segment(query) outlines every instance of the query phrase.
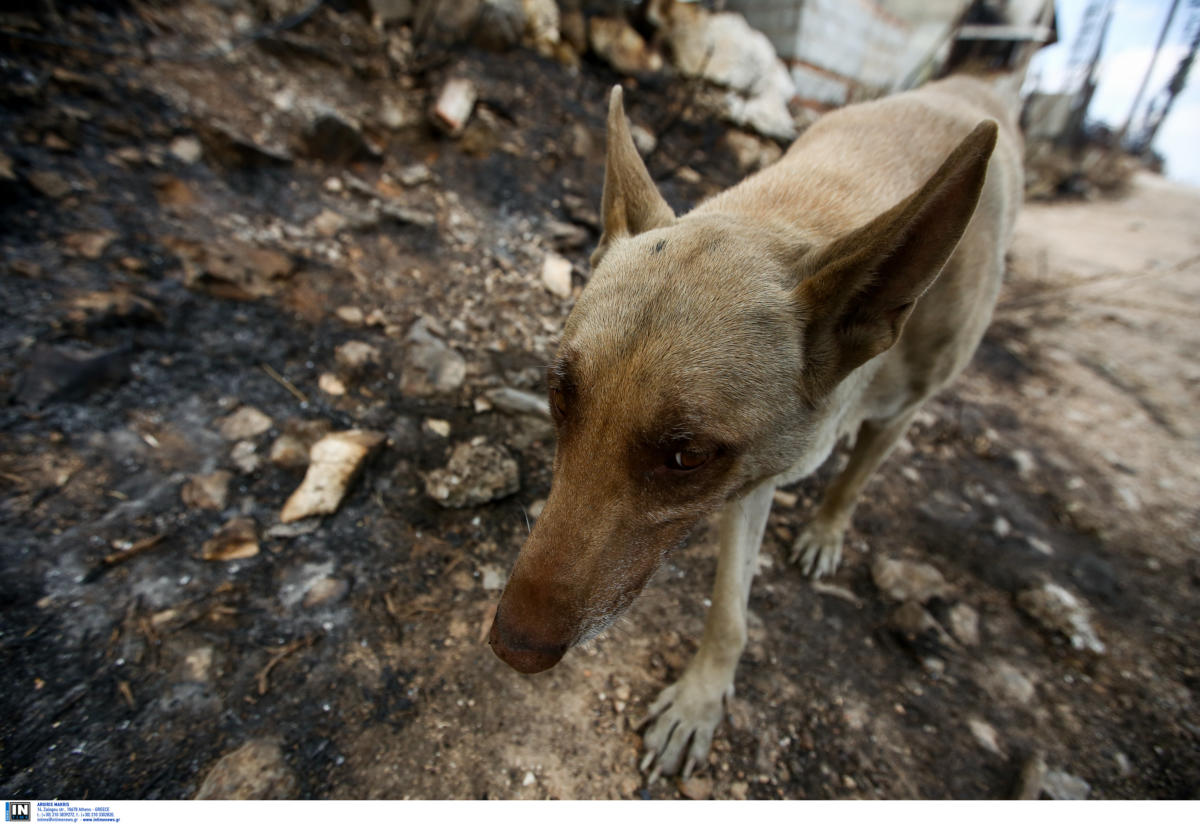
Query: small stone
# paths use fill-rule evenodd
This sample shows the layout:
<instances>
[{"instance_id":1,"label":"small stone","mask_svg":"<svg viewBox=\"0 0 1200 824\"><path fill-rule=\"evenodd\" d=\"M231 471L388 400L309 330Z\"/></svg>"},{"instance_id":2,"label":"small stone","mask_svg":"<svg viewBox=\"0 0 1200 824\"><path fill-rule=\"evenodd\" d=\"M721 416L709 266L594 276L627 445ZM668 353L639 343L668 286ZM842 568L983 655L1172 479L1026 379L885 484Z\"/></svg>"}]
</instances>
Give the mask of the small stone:
<instances>
[{"instance_id":1,"label":"small stone","mask_svg":"<svg viewBox=\"0 0 1200 824\"><path fill-rule=\"evenodd\" d=\"M301 484L289 498L281 512L280 521L286 523L313 516L336 512L351 482L368 457L386 439L382 433L365 430L349 430L330 434L317 441L310 451L309 467Z\"/></svg>"},{"instance_id":2,"label":"small stone","mask_svg":"<svg viewBox=\"0 0 1200 824\"><path fill-rule=\"evenodd\" d=\"M349 220L339 212L326 208L310 221L309 226L312 232L323 237L333 237L347 227Z\"/></svg>"},{"instance_id":3,"label":"small stone","mask_svg":"<svg viewBox=\"0 0 1200 824\"><path fill-rule=\"evenodd\" d=\"M258 470L261 463L261 458L257 452L255 444L252 440L244 440L235 444L230 454L230 459L243 474L250 474Z\"/></svg>"},{"instance_id":4,"label":"small stone","mask_svg":"<svg viewBox=\"0 0 1200 824\"><path fill-rule=\"evenodd\" d=\"M527 787L532 785L536 783L536 777L532 771L527 771L524 776L522 783L522 785Z\"/></svg>"},{"instance_id":5,"label":"small stone","mask_svg":"<svg viewBox=\"0 0 1200 824\"><path fill-rule=\"evenodd\" d=\"M358 371L364 368L369 364L378 364L381 359L380 351L377 347L362 341L352 340L338 346L335 352L335 360L343 367L352 371Z\"/></svg>"},{"instance_id":6,"label":"small stone","mask_svg":"<svg viewBox=\"0 0 1200 824\"><path fill-rule=\"evenodd\" d=\"M251 740L239 748L222 756L210 770L196 795L196 800L260 800L271 799L276 800L293 798L297 795L299 787L297 780L285 762L278 740L271 738L261 738Z\"/></svg>"},{"instance_id":7,"label":"small stone","mask_svg":"<svg viewBox=\"0 0 1200 824\"><path fill-rule=\"evenodd\" d=\"M1018 449L1012 452L1010 456L1017 468L1019 476L1023 479L1028 480L1037 465L1031 453L1026 450Z\"/></svg>"},{"instance_id":8,"label":"small stone","mask_svg":"<svg viewBox=\"0 0 1200 824\"><path fill-rule=\"evenodd\" d=\"M493 403L485 397L481 396L477 396L472 401L473 410L478 414L482 414L493 410Z\"/></svg>"},{"instance_id":9,"label":"small stone","mask_svg":"<svg viewBox=\"0 0 1200 824\"><path fill-rule=\"evenodd\" d=\"M239 517L229 521L209 540L204 543L201 550L202 558L209 561L229 561L253 557L259 553L259 546L257 538L257 528L253 518Z\"/></svg>"},{"instance_id":10,"label":"small stone","mask_svg":"<svg viewBox=\"0 0 1200 824\"><path fill-rule=\"evenodd\" d=\"M735 800L746 800L748 797L748 783L744 781L736 781L731 784L729 789L730 797Z\"/></svg>"},{"instance_id":11,"label":"small stone","mask_svg":"<svg viewBox=\"0 0 1200 824\"><path fill-rule=\"evenodd\" d=\"M543 266L541 276L542 282L546 289L557 296L563 298L569 297L571 293L571 281L572 265L570 261L558 254L551 253L546 256Z\"/></svg>"},{"instance_id":12,"label":"small stone","mask_svg":"<svg viewBox=\"0 0 1200 824\"><path fill-rule=\"evenodd\" d=\"M16 176L13 170L13 162L11 157L0 150L0 180L12 181L16 180Z\"/></svg>"},{"instance_id":13,"label":"small stone","mask_svg":"<svg viewBox=\"0 0 1200 824\"><path fill-rule=\"evenodd\" d=\"M514 493L519 489L519 477L517 463L504 447L484 443L464 442L456 446L446 467L434 470L425 476L426 494L446 508L465 508L501 498Z\"/></svg>"},{"instance_id":14,"label":"small stone","mask_svg":"<svg viewBox=\"0 0 1200 824\"><path fill-rule=\"evenodd\" d=\"M979 621L979 614L969 605L961 602L952 606L948 612L948 628L955 639L966 646L975 646L980 642Z\"/></svg>"},{"instance_id":15,"label":"small stone","mask_svg":"<svg viewBox=\"0 0 1200 824\"><path fill-rule=\"evenodd\" d=\"M233 476L231 472L224 470L218 470L208 474L194 475L182 486L181 495L184 504L192 508L220 511L225 508L227 500L229 483Z\"/></svg>"},{"instance_id":16,"label":"small stone","mask_svg":"<svg viewBox=\"0 0 1200 824\"><path fill-rule=\"evenodd\" d=\"M874 562L871 570L875 584L886 597L898 601L914 600L922 604L936 596L945 595L950 589L939 570L929 564L885 558L881 557Z\"/></svg>"},{"instance_id":17,"label":"small stone","mask_svg":"<svg viewBox=\"0 0 1200 824\"><path fill-rule=\"evenodd\" d=\"M906 602L893 612L889 620L889 627L920 654L951 644L949 636L933 616L928 613L919 601L911 600ZM930 663L929 669L936 670L938 664Z\"/></svg>"},{"instance_id":18,"label":"small stone","mask_svg":"<svg viewBox=\"0 0 1200 824\"><path fill-rule=\"evenodd\" d=\"M433 112L433 121L436 127L455 137L463 131L474 107L477 97L477 92L472 82L464 78L453 78L446 82L439 93Z\"/></svg>"},{"instance_id":19,"label":"small stone","mask_svg":"<svg viewBox=\"0 0 1200 824\"><path fill-rule=\"evenodd\" d=\"M506 578L504 571L496 566L491 564L482 566L479 570L483 589L489 591L495 591L503 588Z\"/></svg>"},{"instance_id":20,"label":"small stone","mask_svg":"<svg viewBox=\"0 0 1200 824\"><path fill-rule=\"evenodd\" d=\"M640 155L646 156L653 152L657 145L657 140L650 130L639 124L632 124L630 127L630 134Z\"/></svg>"},{"instance_id":21,"label":"small stone","mask_svg":"<svg viewBox=\"0 0 1200 824\"><path fill-rule=\"evenodd\" d=\"M1075 801L1084 800L1089 797L1091 788L1089 782L1079 777L1060 770L1049 770L1042 781L1042 791L1052 799L1063 801Z\"/></svg>"},{"instance_id":22,"label":"small stone","mask_svg":"<svg viewBox=\"0 0 1200 824\"><path fill-rule=\"evenodd\" d=\"M980 685L994 700L1014 702L1021 705L1028 705L1035 697L1035 687L1031 680L1019 669L1009 662L1001 659L995 659L978 670L977 679Z\"/></svg>"},{"instance_id":23,"label":"small stone","mask_svg":"<svg viewBox=\"0 0 1200 824\"><path fill-rule=\"evenodd\" d=\"M101 257L110 244L116 239L116 233L102 230L71 233L64 238L64 245L74 254L89 260L95 260Z\"/></svg>"},{"instance_id":24,"label":"small stone","mask_svg":"<svg viewBox=\"0 0 1200 824\"><path fill-rule=\"evenodd\" d=\"M451 426L449 422L443 419L429 418L424 421L424 427L431 433L443 438L448 438L451 431Z\"/></svg>"},{"instance_id":25,"label":"small stone","mask_svg":"<svg viewBox=\"0 0 1200 824\"><path fill-rule=\"evenodd\" d=\"M329 176L323 183L323 187L327 192L334 193L339 193L343 191L344 185L341 179L335 176Z\"/></svg>"},{"instance_id":26,"label":"small stone","mask_svg":"<svg viewBox=\"0 0 1200 824\"><path fill-rule=\"evenodd\" d=\"M1075 649L1088 650L1102 655L1107 649L1093 629L1087 609L1077 597L1059 585L1049 582L1040 586L1022 591L1017 597L1017 605L1047 629L1065 635Z\"/></svg>"},{"instance_id":27,"label":"small stone","mask_svg":"<svg viewBox=\"0 0 1200 824\"><path fill-rule=\"evenodd\" d=\"M397 178L402 185L406 187L411 187L432 181L433 175L429 168L425 165L421 163L415 163L404 167L397 174Z\"/></svg>"},{"instance_id":28,"label":"small stone","mask_svg":"<svg viewBox=\"0 0 1200 824\"><path fill-rule=\"evenodd\" d=\"M1011 525L1006 519L1001 516L997 516L994 521L992 528L995 535L1000 538L1006 538L1012 531Z\"/></svg>"},{"instance_id":29,"label":"small stone","mask_svg":"<svg viewBox=\"0 0 1200 824\"><path fill-rule=\"evenodd\" d=\"M190 651L184 656L183 667L185 676L189 681L206 682L210 679L213 656L213 648L209 646L201 646Z\"/></svg>"},{"instance_id":30,"label":"small stone","mask_svg":"<svg viewBox=\"0 0 1200 824\"><path fill-rule=\"evenodd\" d=\"M238 441L253 438L269 430L273 424L272 419L256 408L251 406L242 406L233 413L216 421L220 434L227 440Z\"/></svg>"},{"instance_id":31,"label":"small stone","mask_svg":"<svg viewBox=\"0 0 1200 824\"><path fill-rule=\"evenodd\" d=\"M305 608L310 608L339 599L346 594L350 586L346 581L332 577L323 577L314 582L304 597L302 604Z\"/></svg>"},{"instance_id":32,"label":"small stone","mask_svg":"<svg viewBox=\"0 0 1200 824\"><path fill-rule=\"evenodd\" d=\"M29 173L26 179L31 186L44 196L54 199L60 199L70 194L73 190L72 184L64 177L56 172L46 171L35 171Z\"/></svg>"},{"instance_id":33,"label":"small stone","mask_svg":"<svg viewBox=\"0 0 1200 824\"><path fill-rule=\"evenodd\" d=\"M500 387L486 393L486 398L492 406L501 411L512 414L531 414L547 419L551 418L547 398L543 395L509 387Z\"/></svg>"},{"instance_id":34,"label":"small stone","mask_svg":"<svg viewBox=\"0 0 1200 824\"><path fill-rule=\"evenodd\" d=\"M707 800L711 798L713 787L713 780L709 778L693 777L679 782L678 787L681 794L690 799L695 800Z\"/></svg>"},{"instance_id":35,"label":"small stone","mask_svg":"<svg viewBox=\"0 0 1200 824\"><path fill-rule=\"evenodd\" d=\"M662 56L652 49L624 17L608 17L594 16L588 22L588 40L592 50L618 72L628 75L641 75L659 71L663 66Z\"/></svg>"},{"instance_id":36,"label":"small stone","mask_svg":"<svg viewBox=\"0 0 1200 824\"><path fill-rule=\"evenodd\" d=\"M348 305L339 307L334 311L339 320L350 325L358 326L363 324L364 320L364 314L360 308L355 306Z\"/></svg>"},{"instance_id":37,"label":"small stone","mask_svg":"<svg viewBox=\"0 0 1200 824\"><path fill-rule=\"evenodd\" d=\"M1042 539L1035 536L1028 536L1026 540L1030 547L1040 554L1047 556L1054 556L1054 551L1052 545Z\"/></svg>"},{"instance_id":38,"label":"small stone","mask_svg":"<svg viewBox=\"0 0 1200 824\"><path fill-rule=\"evenodd\" d=\"M347 389L342 380L332 373L322 373L318 379L318 386L321 391L333 396L342 396L346 394Z\"/></svg>"},{"instance_id":39,"label":"small stone","mask_svg":"<svg viewBox=\"0 0 1200 824\"><path fill-rule=\"evenodd\" d=\"M559 250L568 250L581 248L587 244L591 236L587 229L576 224L555 220L547 221L545 228L553 246Z\"/></svg>"},{"instance_id":40,"label":"small stone","mask_svg":"<svg viewBox=\"0 0 1200 824\"><path fill-rule=\"evenodd\" d=\"M980 745L993 754L1003 756L1003 752L1000 746L998 734L993 726L979 718L973 717L968 719L968 726L972 734Z\"/></svg>"},{"instance_id":41,"label":"small stone","mask_svg":"<svg viewBox=\"0 0 1200 824\"><path fill-rule=\"evenodd\" d=\"M404 355L404 368L401 380L401 392L406 395L423 397L454 392L462 386L466 375L466 360L430 330L428 320L421 318L413 324L407 336L408 345Z\"/></svg>"},{"instance_id":42,"label":"small stone","mask_svg":"<svg viewBox=\"0 0 1200 824\"><path fill-rule=\"evenodd\" d=\"M285 432L276 439L271 448L269 458L275 465L287 468L302 468L308 465L309 457L309 450L319 439L329 432L331 427L328 421L291 419L285 425Z\"/></svg>"},{"instance_id":43,"label":"small stone","mask_svg":"<svg viewBox=\"0 0 1200 824\"><path fill-rule=\"evenodd\" d=\"M201 142L193 136L181 136L174 139L169 146L170 153L177 159L186 164L194 164L201 159L203 151Z\"/></svg>"}]
</instances>

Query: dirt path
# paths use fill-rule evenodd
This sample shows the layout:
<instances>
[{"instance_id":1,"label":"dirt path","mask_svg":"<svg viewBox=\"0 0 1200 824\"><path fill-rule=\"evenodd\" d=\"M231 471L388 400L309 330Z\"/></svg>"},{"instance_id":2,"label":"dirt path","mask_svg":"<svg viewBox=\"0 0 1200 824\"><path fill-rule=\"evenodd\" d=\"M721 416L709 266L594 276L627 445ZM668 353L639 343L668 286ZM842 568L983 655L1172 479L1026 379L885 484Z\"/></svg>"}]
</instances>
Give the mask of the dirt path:
<instances>
[{"instance_id":1,"label":"dirt path","mask_svg":"<svg viewBox=\"0 0 1200 824\"><path fill-rule=\"evenodd\" d=\"M465 50L438 64L355 16L324 9L286 38L203 63L146 65L97 53L15 50L0 116L0 244L0 608L5 687L0 696L0 789L6 797L179 798L206 792L310 797L641 798L1009 797L1031 767L1045 766L1048 795L1106 797L1194 797L1200 785L1199 495L1200 195L1145 176L1126 201L1028 206L997 319L968 374L931 405L864 495L838 576L816 588L781 560L831 469L777 497L751 605L751 640L710 765L690 784L642 782L636 722L694 652L715 564L713 527L702 525L615 628L539 677L516 676L482 642L499 589L548 485L553 433L542 417L502 411L496 389L542 390L542 371L571 303L542 284L542 265L551 252L573 263L572 296L584 285L599 193L604 90L617 78L587 62L577 72L518 50L503 56ZM689 93L666 81L630 93L632 118L660 138L649 167L680 209L731 183L740 173L725 127L677 104ZM387 437L334 515L284 525L279 510L305 474L304 445L326 429L374 429ZM509 451L519 467L519 491L490 503L446 510L427 494L426 479L461 443L481 440ZM1081 603L1099 642L1081 649L1031 615L1028 593L1057 584ZM481 99L462 137L431 131L425 112L450 76L471 78ZM874 582L877 558L932 565L946 582L903 608ZM186 4L156 13L153 38L230 26L215 4ZM123 44L114 20L83 9L57 35ZM232 520L243 519L239 540L209 543ZM197 475L224 489L199 494Z\"/></svg>"}]
</instances>

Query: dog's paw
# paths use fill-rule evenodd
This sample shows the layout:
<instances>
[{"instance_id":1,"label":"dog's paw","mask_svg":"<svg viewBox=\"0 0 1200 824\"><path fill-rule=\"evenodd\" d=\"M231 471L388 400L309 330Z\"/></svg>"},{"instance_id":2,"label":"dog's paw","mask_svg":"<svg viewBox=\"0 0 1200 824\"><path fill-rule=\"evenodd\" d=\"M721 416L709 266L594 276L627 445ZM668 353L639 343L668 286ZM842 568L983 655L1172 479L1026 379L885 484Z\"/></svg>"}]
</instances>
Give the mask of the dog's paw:
<instances>
[{"instance_id":1,"label":"dog's paw","mask_svg":"<svg viewBox=\"0 0 1200 824\"><path fill-rule=\"evenodd\" d=\"M661 775L672 775L682 771L682 777L686 780L697 766L704 764L713 739L714 732L724 716L726 699L732 696L732 684L717 688L685 674L679 681L663 690L651 706L643 725L649 724L643 736L646 753L640 765L641 772L649 773L647 781L651 783Z\"/></svg>"},{"instance_id":2,"label":"dog's paw","mask_svg":"<svg viewBox=\"0 0 1200 824\"><path fill-rule=\"evenodd\" d=\"M815 579L834 574L841 561L844 537L844 529L823 525L819 522L813 522L802 532L793 545L791 561L799 565L803 573Z\"/></svg>"}]
</instances>

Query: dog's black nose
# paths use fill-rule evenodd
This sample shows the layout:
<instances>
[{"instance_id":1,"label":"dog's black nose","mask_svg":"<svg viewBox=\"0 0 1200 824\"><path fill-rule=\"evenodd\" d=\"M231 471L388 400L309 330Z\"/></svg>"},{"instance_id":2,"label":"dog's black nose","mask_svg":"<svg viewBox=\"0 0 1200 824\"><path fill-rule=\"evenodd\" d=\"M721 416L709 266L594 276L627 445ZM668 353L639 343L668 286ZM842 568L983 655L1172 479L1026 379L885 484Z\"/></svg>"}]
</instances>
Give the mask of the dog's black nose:
<instances>
[{"instance_id":1,"label":"dog's black nose","mask_svg":"<svg viewBox=\"0 0 1200 824\"><path fill-rule=\"evenodd\" d=\"M532 674L549 669L560 661L569 647L569 643L545 643L535 641L527 636L506 627L500 613L498 613L489 632L488 642L496 655L515 670L525 674Z\"/></svg>"}]
</instances>

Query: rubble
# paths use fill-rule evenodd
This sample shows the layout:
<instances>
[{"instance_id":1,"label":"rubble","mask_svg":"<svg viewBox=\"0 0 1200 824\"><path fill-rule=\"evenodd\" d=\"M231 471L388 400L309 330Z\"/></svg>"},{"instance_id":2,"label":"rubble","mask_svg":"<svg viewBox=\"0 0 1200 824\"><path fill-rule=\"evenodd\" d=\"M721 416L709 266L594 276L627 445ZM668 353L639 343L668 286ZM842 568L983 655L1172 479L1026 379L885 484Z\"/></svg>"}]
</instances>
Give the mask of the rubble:
<instances>
[{"instance_id":1,"label":"rubble","mask_svg":"<svg viewBox=\"0 0 1200 824\"><path fill-rule=\"evenodd\" d=\"M477 93L473 83L465 78L453 78L444 85L438 95L432 114L432 120L435 126L453 136L458 136L463 132L476 102Z\"/></svg>"},{"instance_id":2,"label":"rubble","mask_svg":"<svg viewBox=\"0 0 1200 824\"><path fill-rule=\"evenodd\" d=\"M572 265L570 261L559 255L550 252L545 258L542 269L541 276L542 283L548 291L561 298L568 298L571 294L571 279Z\"/></svg>"},{"instance_id":3,"label":"rubble","mask_svg":"<svg viewBox=\"0 0 1200 824\"><path fill-rule=\"evenodd\" d=\"M477 440L460 443L455 447L446 468L433 470L425 476L426 494L446 508L464 508L481 504L515 493L519 488L518 464L505 448Z\"/></svg>"},{"instance_id":4,"label":"rubble","mask_svg":"<svg viewBox=\"0 0 1200 824\"><path fill-rule=\"evenodd\" d=\"M923 604L934 597L946 594L949 590L949 586L937 569L928 564L880 557L872 564L871 571L873 580L882 593L890 599L897 601L915 601Z\"/></svg>"},{"instance_id":5,"label":"rubble","mask_svg":"<svg viewBox=\"0 0 1200 824\"><path fill-rule=\"evenodd\" d=\"M331 427L328 421L292 419L284 423L284 432L273 443L269 452L269 460L275 465L287 468L302 468L307 466L309 461L309 451L314 444L330 431Z\"/></svg>"},{"instance_id":6,"label":"rubble","mask_svg":"<svg viewBox=\"0 0 1200 824\"><path fill-rule=\"evenodd\" d=\"M1061 770L1048 770L1041 783L1041 790L1053 800L1066 801L1077 801L1086 800L1091 792L1091 785L1084 779Z\"/></svg>"},{"instance_id":7,"label":"rubble","mask_svg":"<svg viewBox=\"0 0 1200 824\"><path fill-rule=\"evenodd\" d=\"M790 140L796 137L796 125L788 109L788 103L796 92L792 78L766 35L752 28L740 14L729 12L711 14L697 6L673 3L667 15L663 31L676 67L686 76L698 76L731 90L725 99L726 114L732 121L772 138Z\"/></svg>"},{"instance_id":8,"label":"rubble","mask_svg":"<svg viewBox=\"0 0 1200 824\"><path fill-rule=\"evenodd\" d=\"M419 318L410 328L406 340L408 344L404 356L404 366L401 378L401 391L407 396L424 397L455 392L462 386L466 376L466 360L430 330L428 322Z\"/></svg>"},{"instance_id":9,"label":"rubble","mask_svg":"<svg viewBox=\"0 0 1200 824\"><path fill-rule=\"evenodd\" d=\"M1017 595L1017 605L1048 630L1065 635L1075 649L1088 650L1097 654L1105 654L1106 648L1092 627L1087 608L1076 596L1057 584L1047 582L1039 586L1024 590Z\"/></svg>"},{"instance_id":10,"label":"rubble","mask_svg":"<svg viewBox=\"0 0 1200 824\"><path fill-rule=\"evenodd\" d=\"M169 147L170 154L184 164L191 165L200 161L203 154L203 147L199 140L193 136L179 136L172 141Z\"/></svg>"},{"instance_id":11,"label":"rubble","mask_svg":"<svg viewBox=\"0 0 1200 824\"><path fill-rule=\"evenodd\" d=\"M295 798L299 791L299 784L284 758L278 740L274 738L255 738L236 749L223 755L209 771L195 796L195 800L278 800Z\"/></svg>"},{"instance_id":12,"label":"rubble","mask_svg":"<svg viewBox=\"0 0 1200 824\"><path fill-rule=\"evenodd\" d=\"M495 409L512 414L531 414L547 419L551 418L548 402L545 396L509 387L500 387L489 391L485 395L487 400Z\"/></svg>"},{"instance_id":13,"label":"rubble","mask_svg":"<svg viewBox=\"0 0 1200 824\"><path fill-rule=\"evenodd\" d=\"M335 351L335 359L339 365L351 372L357 372L365 369L368 365L381 363L381 355L378 348L363 341L352 340L338 346Z\"/></svg>"},{"instance_id":14,"label":"rubble","mask_svg":"<svg viewBox=\"0 0 1200 824\"><path fill-rule=\"evenodd\" d=\"M288 499L280 513L280 521L285 524L313 516L336 512L351 482L367 458L386 439L382 433L365 430L349 430L326 435L314 444L310 451L308 470L301 484Z\"/></svg>"},{"instance_id":15,"label":"rubble","mask_svg":"<svg viewBox=\"0 0 1200 824\"><path fill-rule=\"evenodd\" d=\"M200 475L194 475L181 487L181 497L186 506L197 509L223 510L227 503L229 483L233 476L231 472L224 470L218 470L211 473Z\"/></svg>"},{"instance_id":16,"label":"rubble","mask_svg":"<svg viewBox=\"0 0 1200 824\"><path fill-rule=\"evenodd\" d=\"M634 76L643 75L660 71L664 64L661 55L650 47L624 17L605 17L598 16L588 19L588 42L593 51L620 73Z\"/></svg>"},{"instance_id":17,"label":"rubble","mask_svg":"<svg viewBox=\"0 0 1200 824\"><path fill-rule=\"evenodd\" d=\"M202 559L210 561L230 561L254 557L260 552L257 536L257 526L252 518L238 517L229 521L220 528L211 539L204 543L201 550Z\"/></svg>"},{"instance_id":18,"label":"rubble","mask_svg":"<svg viewBox=\"0 0 1200 824\"><path fill-rule=\"evenodd\" d=\"M215 422L222 437L231 441L238 441L255 438L269 430L273 424L272 419L254 406L241 406L234 412L226 417L220 418Z\"/></svg>"}]
</instances>

